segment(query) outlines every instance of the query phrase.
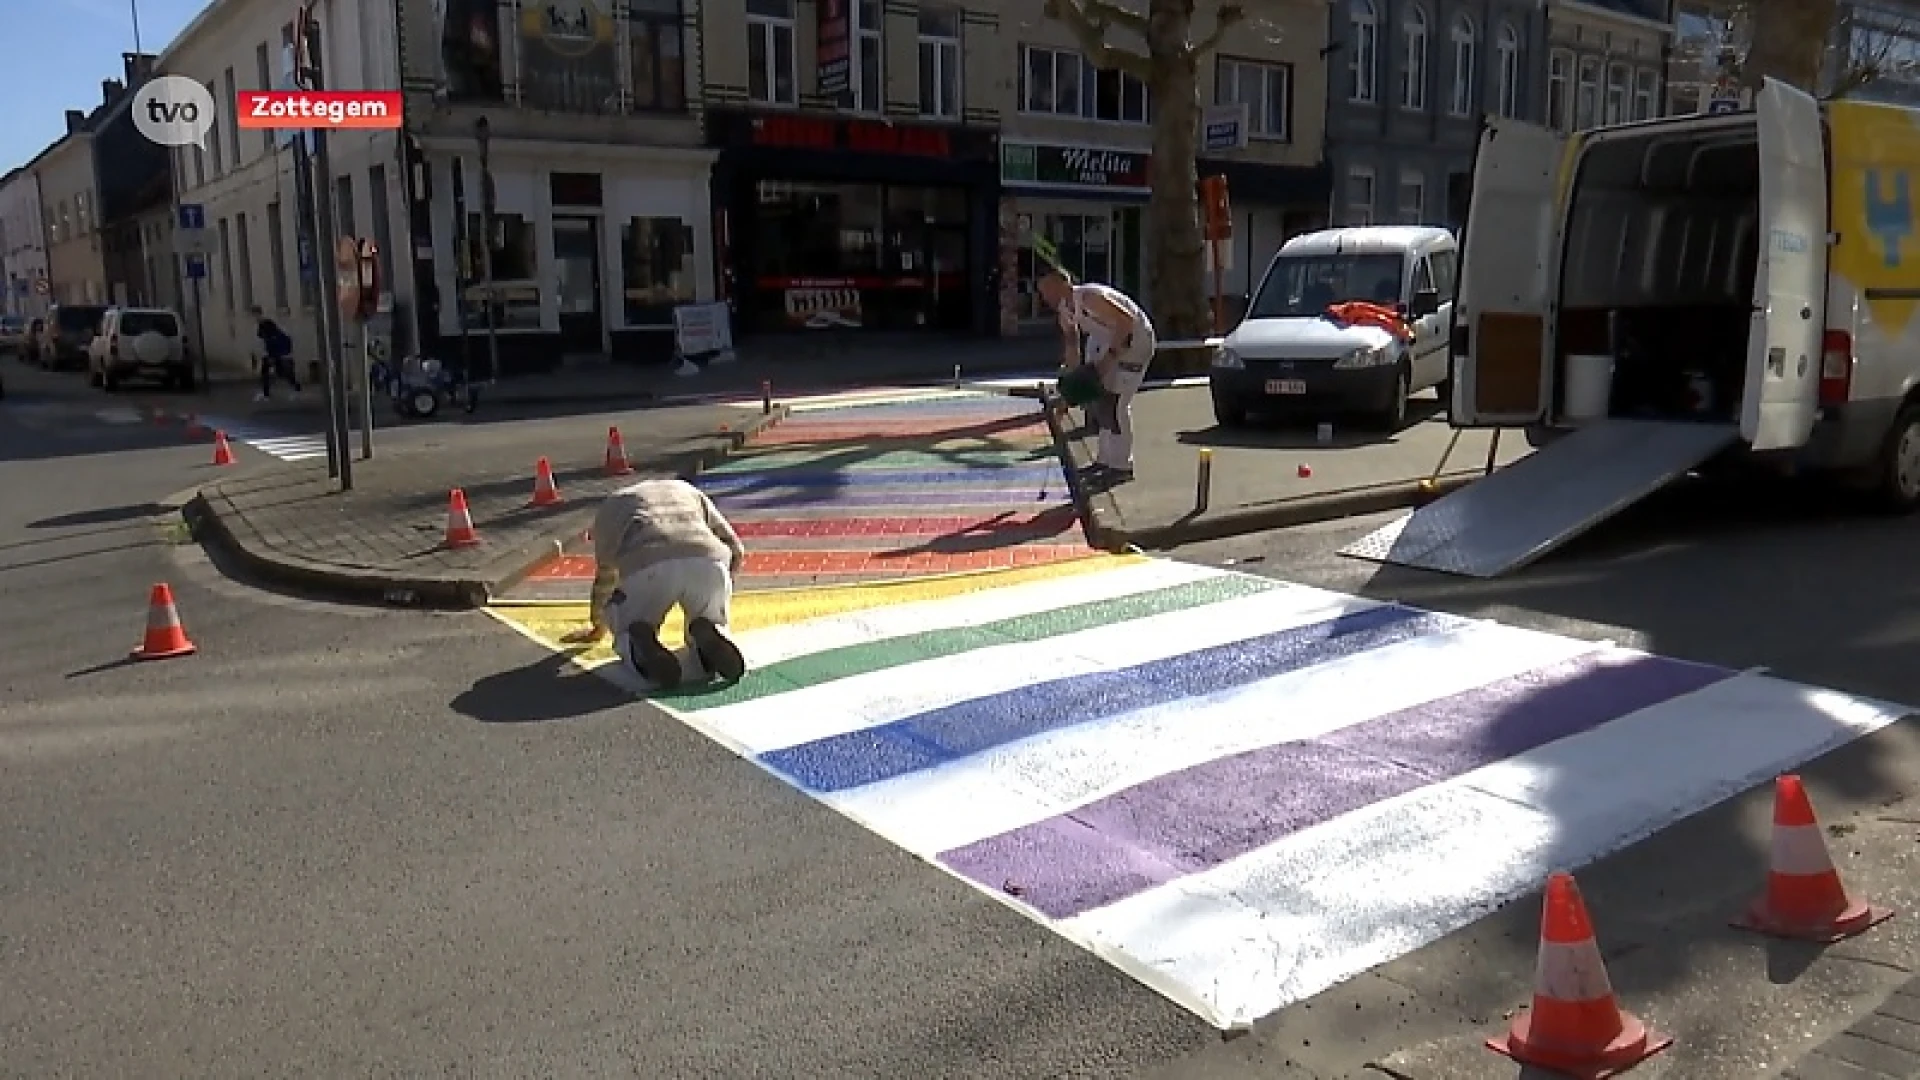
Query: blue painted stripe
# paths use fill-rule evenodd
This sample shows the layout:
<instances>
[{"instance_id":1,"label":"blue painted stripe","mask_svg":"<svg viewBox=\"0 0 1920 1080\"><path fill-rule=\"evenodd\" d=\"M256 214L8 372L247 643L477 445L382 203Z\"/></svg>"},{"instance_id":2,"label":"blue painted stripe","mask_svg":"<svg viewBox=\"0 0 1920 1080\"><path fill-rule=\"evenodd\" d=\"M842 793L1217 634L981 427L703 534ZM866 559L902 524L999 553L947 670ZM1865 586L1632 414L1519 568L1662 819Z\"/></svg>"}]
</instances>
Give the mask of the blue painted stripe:
<instances>
[{"instance_id":1,"label":"blue painted stripe","mask_svg":"<svg viewBox=\"0 0 1920 1080\"><path fill-rule=\"evenodd\" d=\"M947 706L871 728L825 738L764 754L758 760L799 786L814 793L840 792L928 769L1016 741L1282 675L1465 625L1465 619L1385 604L1318 623L1165 658L1129 668L1066 678Z\"/></svg>"},{"instance_id":2,"label":"blue painted stripe","mask_svg":"<svg viewBox=\"0 0 1920 1080\"><path fill-rule=\"evenodd\" d=\"M696 485L707 492L723 492L813 487L851 487L864 488L912 485L947 484L974 488L993 487L1034 487L1049 481L1061 481L1061 471L1057 463L1041 466L1003 466L930 470L855 470L779 469L753 474L706 474L695 479Z\"/></svg>"}]
</instances>

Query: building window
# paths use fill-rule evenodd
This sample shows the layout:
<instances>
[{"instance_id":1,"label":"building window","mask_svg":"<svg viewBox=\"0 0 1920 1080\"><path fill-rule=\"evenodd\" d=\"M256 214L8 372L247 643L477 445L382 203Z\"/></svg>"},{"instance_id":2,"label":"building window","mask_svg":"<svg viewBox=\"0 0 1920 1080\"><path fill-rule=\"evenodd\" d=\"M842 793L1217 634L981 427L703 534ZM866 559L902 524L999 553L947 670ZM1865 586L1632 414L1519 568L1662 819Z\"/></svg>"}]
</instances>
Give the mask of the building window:
<instances>
[{"instance_id":1,"label":"building window","mask_svg":"<svg viewBox=\"0 0 1920 1080\"><path fill-rule=\"evenodd\" d=\"M1290 137L1291 85L1291 67L1284 65L1264 64L1222 57L1217 60L1216 83L1216 102L1220 104L1242 104L1248 108L1248 133L1253 136L1283 141Z\"/></svg>"},{"instance_id":2,"label":"building window","mask_svg":"<svg viewBox=\"0 0 1920 1080\"><path fill-rule=\"evenodd\" d=\"M223 81L225 93L223 97L215 99L223 105L216 107L216 118L223 114L226 118L228 133L227 143L231 152L231 166L236 169L243 165L238 123L238 106L237 82L234 68L230 67L224 71Z\"/></svg>"},{"instance_id":3,"label":"building window","mask_svg":"<svg viewBox=\"0 0 1920 1080\"><path fill-rule=\"evenodd\" d=\"M1349 11L1350 24L1349 59L1350 85L1350 99L1357 103L1373 103L1376 98L1378 39L1378 21L1376 8L1370 0L1351 0Z\"/></svg>"},{"instance_id":4,"label":"building window","mask_svg":"<svg viewBox=\"0 0 1920 1080\"><path fill-rule=\"evenodd\" d=\"M922 5L919 14L918 46L919 62L919 102L921 116L956 120L961 116L962 104L961 17L958 9Z\"/></svg>"},{"instance_id":5,"label":"building window","mask_svg":"<svg viewBox=\"0 0 1920 1080\"><path fill-rule=\"evenodd\" d=\"M1355 168L1349 171L1347 186L1347 222L1352 225L1372 225L1374 218L1375 194L1375 176L1371 169Z\"/></svg>"},{"instance_id":6,"label":"building window","mask_svg":"<svg viewBox=\"0 0 1920 1080\"><path fill-rule=\"evenodd\" d=\"M1417 172L1406 172L1401 175L1399 195L1399 210L1402 220L1409 224L1424 224L1426 210L1426 190L1425 177Z\"/></svg>"},{"instance_id":7,"label":"building window","mask_svg":"<svg viewBox=\"0 0 1920 1080\"><path fill-rule=\"evenodd\" d=\"M237 274L239 282L241 309L251 310L256 304L254 284L249 223L246 214L242 213L235 216L235 228L237 244Z\"/></svg>"},{"instance_id":8,"label":"building window","mask_svg":"<svg viewBox=\"0 0 1920 1080\"><path fill-rule=\"evenodd\" d=\"M1497 63L1497 95L1496 108L1499 115L1509 118L1517 118L1520 113L1520 92L1521 79L1519 38L1512 26L1503 24L1500 29L1496 45Z\"/></svg>"},{"instance_id":9,"label":"building window","mask_svg":"<svg viewBox=\"0 0 1920 1080\"><path fill-rule=\"evenodd\" d=\"M852 11L854 44L852 56L853 68L850 78L853 91L853 111L875 113L883 111L883 17L879 0L855 0Z\"/></svg>"},{"instance_id":10,"label":"building window","mask_svg":"<svg viewBox=\"0 0 1920 1080\"><path fill-rule=\"evenodd\" d=\"M1613 64L1608 67L1605 112L1605 122L1609 125L1625 122L1628 118L1630 77L1628 65L1622 64Z\"/></svg>"},{"instance_id":11,"label":"building window","mask_svg":"<svg viewBox=\"0 0 1920 1080\"><path fill-rule=\"evenodd\" d=\"M1638 121L1652 119L1655 114L1655 101L1657 100L1658 74L1654 69L1640 69L1635 76L1635 82L1632 119Z\"/></svg>"},{"instance_id":12,"label":"building window","mask_svg":"<svg viewBox=\"0 0 1920 1080\"><path fill-rule=\"evenodd\" d=\"M635 110L681 112L686 108L686 87L680 0L628 0L629 40L632 84L630 90Z\"/></svg>"},{"instance_id":13,"label":"building window","mask_svg":"<svg viewBox=\"0 0 1920 1080\"><path fill-rule=\"evenodd\" d=\"M206 146L211 159L211 172L217 179L224 171L221 132L221 127L217 121L208 129ZM220 99L218 89L214 82L210 81L206 84L206 91L217 103Z\"/></svg>"},{"instance_id":14,"label":"building window","mask_svg":"<svg viewBox=\"0 0 1920 1080\"><path fill-rule=\"evenodd\" d=\"M493 325L498 329L539 329L540 311L536 236L532 223L517 213L492 213L492 236L486 234L481 213L475 209L467 214L467 236L469 240L462 280L468 283L462 312L469 329L485 329L487 325L485 270L480 243L489 243L494 301Z\"/></svg>"},{"instance_id":15,"label":"building window","mask_svg":"<svg viewBox=\"0 0 1920 1080\"><path fill-rule=\"evenodd\" d=\"M762 104L791 106L797 104L794 5L793 0L747 0L749 99Z\"/></svg>"},{"instance_id":16,"label":"building window","mask_svg":"<svg viewBox=\"0 0 1920 1080\"><path fill-rule=\"evenodd\" d=\"M1406 110L1425 111L1428 76L1429 28L1428 17L1422 8L1415 6L1407 10L1402 26L1402 56L1400 88L1400 103Z\"/></svg>"},{"instance_id":17,"label":"building window","mask_svg":"<svg viewBox=\"0 0 1920 1080\"><path fill-rule=\"evenodd\" d=\"M1569 130L1571 115L1571 102L1573 61L1570 53L1556 49L1550 55L1547 102L1547 124L1555 130L1565 132Z\"/></svg>"},{"instance_id":18,"label":"building window","mask_svg":"<svg viewBox=\"0 0 1920 1080\"><path fill-rule=\"evenodd\" d=\"M353 186L350 176L341 176L336 179L335 214L339 237L357 236L353 197Z\"/></svg>"},{"instance_id":19,"label":"building window","mask_svg":"<svg viewBox=\"0 0 1920 1080\"><path fill-rule=\"evenodd\" d=\"M289 297L286 270L287 261L281 203L277 200L267 205L267 224L273 298L275 311L286 312L289 308Z\"/></svg>"},{"instance_id":20,"label":"building window","mask_svg":"<svg viewBox=\"0 0 1920 1080\"><path fill-rule=\"evenodd\" d=\"M1600 62L1596 57L1582 57L1579 63L1575 121L1574 126L1576 130L1584 130L1596 126L1599 116L1599 84Z\"/></svg>"},{"instance_id":21,"label":"building window","mask_svg":"<svg viewBox=\"0 0 1920 1080\"><path fill-rule=\"evenodd\" d=\"M448 0L438 7L443 13L440 51L448 99L454 101L502 101L504 84L500 45L500 20L498 0Z\"/></svg>"},{"instance_id":22,"label":"building window","mask_svg":"<svg viewBox=\"0 0 1920 1080\"><path fill-rule=\"evenodd\" d=\"M1076 52L1037 46L1023 46L1019 99L1022 112L1069 116L1142 125L1151 121L1151 106L1144 82L1118 71L1097 69Z\"/></svg>"},{"instance_id":23,"label":"building window","mask_svg":"<svg viewBox=\"0 0 1920 1080\"><path fill-rule=\"evenodd\" d=\"M1468 16L1462 15L1456 20L1451 32L1452 56L1452 86L1449 111L1454 116L1467 116L1474 112L1477 65L1477 44L1474 26Z\"/></svg>"},{"instance_id":24,"label":"building window","mask_svg":"<svg viewBox=\"0 0 1920 1080\"><path fill-rule=\"evenodd\" d=\"M268 90L273 88L273 75L270 60L269 44L264 41L257 45L255 54L256 66L256 89ZM264 128L260 133L263 151L271 153L274 146L274 130Z\"/></svg>"},{"instance_id":25,"label":"building window","mask_svg":"<svg viewBox=\"0 0 1920 1080\"><path fill-rule=\"evenodd\" d=\"M389 196L385 165L374 165L369 168L369 190L372 239L376 247L376 255L382 292L393 292L394 272Z\"/></svg>"},{"instance_id":26,"label":"building window","mask_svg":"<svg viewBox=\"0 0 1920 1080\"><path fill-rule=\"evenodd\" d=\"M237 310L232 258L230 219L221 218L217 224L221 287L226 309L230 315Z\"/></svg>"},{"instance_id":27,"label":"building window","mask_svg":"<svg viewBox=\"0 0 1920 1080\"><path fill-rule=\"evenodd\" d=\"M694 302L694 229L677 217L650 218L634 217L622 227L623 302L626 325L633 326L665 324L672 321L671 307Z\"/></svg>"}]
</instances>

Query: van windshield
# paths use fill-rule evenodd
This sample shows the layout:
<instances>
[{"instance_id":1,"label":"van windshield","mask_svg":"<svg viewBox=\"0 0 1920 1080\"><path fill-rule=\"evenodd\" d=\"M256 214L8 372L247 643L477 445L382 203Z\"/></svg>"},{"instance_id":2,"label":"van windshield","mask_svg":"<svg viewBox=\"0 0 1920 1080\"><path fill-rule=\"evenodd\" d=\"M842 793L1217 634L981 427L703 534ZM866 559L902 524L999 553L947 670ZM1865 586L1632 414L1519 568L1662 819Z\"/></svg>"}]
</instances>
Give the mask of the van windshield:
<instances>
[{"instance_id":1,"label":"van windshield","mask_svg":"<svg viewBox=\"0 0 1920 1080\"><path fill-rule=\"evenodd\" d=\"M1391 305L1400 301L1403 259L1398 253L1379 254L1335 254L1282 256L1275 261L1248 312L1248 318L1314 317L1322 314L1329 305L1358 300Z\"/></svg>"}]
</instances>

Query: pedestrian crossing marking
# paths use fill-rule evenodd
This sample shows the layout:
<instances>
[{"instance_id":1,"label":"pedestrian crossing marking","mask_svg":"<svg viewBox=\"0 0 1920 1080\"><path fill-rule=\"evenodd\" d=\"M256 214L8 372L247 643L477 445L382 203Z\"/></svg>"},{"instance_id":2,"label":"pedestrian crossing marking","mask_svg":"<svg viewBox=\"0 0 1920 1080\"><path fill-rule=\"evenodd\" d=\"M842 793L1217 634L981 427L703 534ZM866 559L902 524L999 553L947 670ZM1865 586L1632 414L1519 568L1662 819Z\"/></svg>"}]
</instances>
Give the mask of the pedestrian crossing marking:
<instances>
[{"instance_id":1,"label":"pedestrian crossing marking","mask_svg":"<svg viewBox=\"0 0 1920 1080\"><path fill-rule=\"evenodd\" d=\"M327 455L325 435L321 433L292 435L263 424L217 416L201 415L197 418L201 425L210 430L223 432L231 443L242 444L282 461L290 463L325 459Z\"/></svg>"},{"instance_id":2,"label":"pedestrian crossing marking","mask_svg":"<svg viewBox=\"0 0 1920 1080\"><path fill-rule=\"evenodd\" d=\"M1901 706L1619 647L1183 563L1134 557L1042 568L1039 575L889 605L833 610L835 589L776 611L739 596L735 633L752 666L740 683L647 694L669 714L897 845L1104 958L1219 1028L1242 1026L1466 926L1535 887L1551 869L1574 869L1904 716ZM600 656L586 663L614 684L645 695L637 673ZM511 608L493 613L538 640L553 634Z\"/></svg>"}]
</instances>

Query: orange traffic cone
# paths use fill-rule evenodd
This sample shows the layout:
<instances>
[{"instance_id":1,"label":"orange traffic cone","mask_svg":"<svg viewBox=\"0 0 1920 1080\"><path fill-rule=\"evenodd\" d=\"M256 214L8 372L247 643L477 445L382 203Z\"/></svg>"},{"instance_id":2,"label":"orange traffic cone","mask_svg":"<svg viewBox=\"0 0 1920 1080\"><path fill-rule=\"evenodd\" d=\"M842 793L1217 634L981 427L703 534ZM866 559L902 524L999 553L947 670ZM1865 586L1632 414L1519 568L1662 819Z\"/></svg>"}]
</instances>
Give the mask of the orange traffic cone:
<instances>
[{"instance_id":1,"label":"orange traffic cone","mask_svg":"<svg viewBox=\"0 0 1920 1080\"><path fill-rule=\"evenodd\" d=\"M631 473L632 469L626 454L622 437L617 427L610 427L605 456L605 471L607 475L626 475Z\"/></svg>"},{"instance_id":2,"label":"orange traffic cone","mask_svg":"<svg viewBox=\"0 0 1920 1080\"><path fill-rule=\"evenodd\" d=\"M463 548L479 545L480 539L474 527L464 492L457 488L451 490L449 511L444 543L446 548Z\"/></svg>"},{"instance_id":3,"label":"orange traffic cone","mask_svg":"<svg viewBox=\"0 0 1920 1080\"><path fill-rule=\"evenodd\" d=\"M535 507L556 506L564 501L558 490L548 457L540 457L536 463L535 489L529 505Z\"/></svg>"},{"instance_id":4,"label":"orange traffic cone","mask_svg":"<svg viewBox=\"0 0 1920 1080\"><path fill-rule=\"evenodd\" d=\"M235 464L235 459L224 432L216 431L214 453L212 464L216 466L229 466Z\"/></svg>"},{"instance_id":5,"label":"orange traffic cone","mask_svg":"<svg viewBox=\"0 0 1920 1080\"><path fill-rule=\"evenodd\" d=\"M1486 1040L1488 1047L1523 1064L1548 1069L1585 1080L1595 1080L1620 1073L1672 1045L1671 1038L1652 1032L1637 1018L1619 1009L1599 951L1589 916L1572 876L1555 872L1547 884L1532 1006L1514 1017L1507 1035Z\"/></svg>"},{"instance_id":6,"label":"orange traffic cone","mask_svg":"<svg viewBox=\"0 0 1920 1080\"><path fill-rule=\"evenodd\" d=\"M188 414L186 418L186 433L191 437L197 437L205 433L205 428L196 414Z\"/></svg>"},{"instance_id":7,"label":"orange traffic cone","mask_svg":"<svg viewBox=\"0 0 1920 1080\"><path fill-rule=\"evenodd\" d=\"M1770 865L1766 890L1732 926L1779 937L1828 943L1854 936L1893 916L1893 910L1851 900L1839 878L1800 776L1791 774L1777 777Z\"/></svg>"},{"instance_id":8,"label":"orange traffic cone","mask_svg":"<svg viewBox=\"0 0 1920 1080\"><path fill-rule=\"evenodd\" d=\"M152 586L146 630L143 641L130 655L135 660L156 660L189 655L197 652L197 647L188 639L178 614L170 587L163 582Z\"/></svg>"}]
</instances>

